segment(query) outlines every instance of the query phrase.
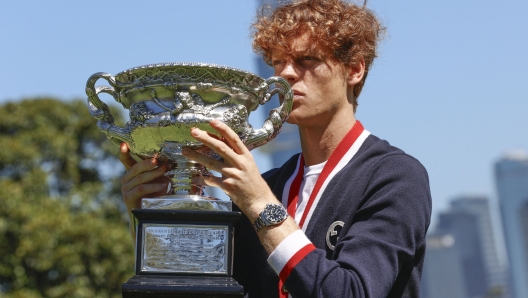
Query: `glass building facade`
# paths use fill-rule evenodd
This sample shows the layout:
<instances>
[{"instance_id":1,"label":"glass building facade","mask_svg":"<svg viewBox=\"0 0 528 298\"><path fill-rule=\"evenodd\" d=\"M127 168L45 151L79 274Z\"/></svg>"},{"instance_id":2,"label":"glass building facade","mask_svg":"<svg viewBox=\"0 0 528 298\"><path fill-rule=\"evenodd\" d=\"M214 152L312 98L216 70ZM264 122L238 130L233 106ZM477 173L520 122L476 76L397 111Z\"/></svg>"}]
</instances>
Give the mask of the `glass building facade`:
<instances>
[{"instance_id":1,"label":"glass building facade","mask_svg":"<svg viewBox=\"0 0 528 298\"><path fill-rule=\"evenodd\" d=\"M496 162L495 167L495 176L500 207L502 215L502 224L504 232L509 263L509 279L511 283L511 292L513 297L518 298L528 298L528 209L528 155L524 153L512 153L505 156Z\"/></svg>"}]
</instances>

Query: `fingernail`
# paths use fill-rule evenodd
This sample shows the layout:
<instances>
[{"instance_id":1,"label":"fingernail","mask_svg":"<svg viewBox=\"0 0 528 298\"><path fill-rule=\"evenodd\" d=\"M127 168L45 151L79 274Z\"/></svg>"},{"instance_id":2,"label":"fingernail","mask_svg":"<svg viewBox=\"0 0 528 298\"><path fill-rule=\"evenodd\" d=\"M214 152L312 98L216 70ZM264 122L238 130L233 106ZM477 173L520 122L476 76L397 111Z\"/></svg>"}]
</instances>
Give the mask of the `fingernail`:
<instances>
[{"instance_id":1,"label":"fingernail","mask_svg":"<svg viewBox=\"0 0 528 298\"><path fill-rule=\"evenodd\" d=\"M215 126L219 126L220 125L220 121L217 119L213 119L211 122L211 124Z\"/></svg>"}]
</instances>

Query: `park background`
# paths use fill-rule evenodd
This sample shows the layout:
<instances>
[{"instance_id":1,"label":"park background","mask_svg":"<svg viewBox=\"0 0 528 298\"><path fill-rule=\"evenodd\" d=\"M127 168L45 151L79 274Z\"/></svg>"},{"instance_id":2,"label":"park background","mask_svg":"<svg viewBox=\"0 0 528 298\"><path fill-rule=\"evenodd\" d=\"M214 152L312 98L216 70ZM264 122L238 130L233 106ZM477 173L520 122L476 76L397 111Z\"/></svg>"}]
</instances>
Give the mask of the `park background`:
<instances>
[{"instance_id":1,"label":"park background","mask_svg":"<svg viewBox=\"0 0 528 298\"><path fill-rule=\"evenodd\" d=\"M437 214L447 208L451 199L461 195L482 195L490 198L495 222L499 225L493 165L505 152L528 150L528 88L528 33L528 2L519 0L502 1L478 0L458 1L404 1L372 0L368 3L386 26L388 30L359 101L357 117L369 131L419 159L429 171L433 201L433 226ZM163 62L202 62L219 64L257 72L256 56L252 53L249 29L257 8L257 2L246 0L217 1L209 0L179 1L93 1L87 2L65 1L22 1L0 1L0 106L36 98L55 98L67 102L77 99L85 100L84 88L87 78L95 72L116 73L135 66ZM256 152L261 171L267 170L270 164L264 155ZM257 127L262 122L263 116L255 112L251 120ZM505 263L504 250L499 242L500 259Z\"/></svg>"}]
</instances>

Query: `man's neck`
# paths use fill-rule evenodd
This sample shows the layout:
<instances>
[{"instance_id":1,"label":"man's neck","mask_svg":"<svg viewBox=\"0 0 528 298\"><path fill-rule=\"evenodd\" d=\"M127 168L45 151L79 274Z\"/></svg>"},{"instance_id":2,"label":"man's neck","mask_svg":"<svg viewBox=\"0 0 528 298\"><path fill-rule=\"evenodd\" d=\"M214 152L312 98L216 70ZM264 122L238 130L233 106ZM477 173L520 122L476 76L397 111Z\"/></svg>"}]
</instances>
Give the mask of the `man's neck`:
<instances>
[{"instance_id":1,"label":"man's neck","mask_svg":"<svg viewBox=\"0 0 528 298\"><path fill-rule=\"evenodd\" d=\"M327 161L336 148L357 121L355 119L353 115L351 118L338 120L336 119L324 127L319 126L309 127L299 127L302 151L306 166L309 166L321 163Z\"/></svg>"}]
</instances>

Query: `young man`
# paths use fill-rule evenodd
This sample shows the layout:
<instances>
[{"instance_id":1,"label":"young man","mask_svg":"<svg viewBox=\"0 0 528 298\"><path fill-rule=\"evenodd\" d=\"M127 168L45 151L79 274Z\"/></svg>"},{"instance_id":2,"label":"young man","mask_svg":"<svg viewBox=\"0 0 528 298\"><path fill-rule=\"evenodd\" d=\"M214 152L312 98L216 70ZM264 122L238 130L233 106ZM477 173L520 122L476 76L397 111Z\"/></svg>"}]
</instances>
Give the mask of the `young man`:
<instances>
[{"instance_id":1,"label":"young man","mask_svg":"<svg viewBox=\"0 0 528 298\"><path fill-rule=\"evenodd\" d=\"M251 154L235 133L220 121L212 121L210 125L223 136L223 141L196 128L191 131L193 136L224 158L222 163L188 149L183 151L185 156L219 173L222 177L199 177L194 183L221 187L244 215L235 228L234 276L251 297L382 297L418 297L421 272L425 250L425 236L430 220L431 202L427 173L417 160L369 133L355 118L357 100L376 52L376 44L383 29L370 10L341 0L301 0L280 6L270 14L260 14L254 26L254 47L274 68L275 74L288 80L294 92L293 108L288 121L299 128L302 153L294 156L280 168L271 170L261 176ZM123 195L129 210L136 207L141 197L150 194L162 194L168 184L160 178L165 170L164 166L150 170L158 162L151 160L134 163L125 144L121 149L120 158L128 171L123 178ZM276 216L267 216L264 210L268 210ZM286 208L289 216L281 214Z\"/></svg>"}]
</instances>

